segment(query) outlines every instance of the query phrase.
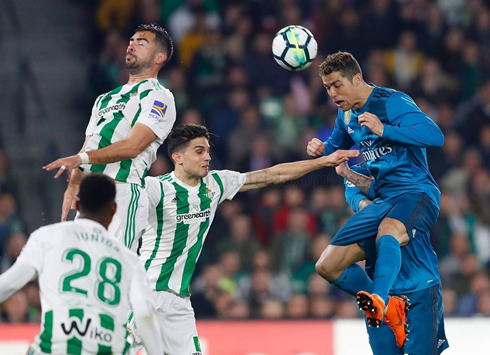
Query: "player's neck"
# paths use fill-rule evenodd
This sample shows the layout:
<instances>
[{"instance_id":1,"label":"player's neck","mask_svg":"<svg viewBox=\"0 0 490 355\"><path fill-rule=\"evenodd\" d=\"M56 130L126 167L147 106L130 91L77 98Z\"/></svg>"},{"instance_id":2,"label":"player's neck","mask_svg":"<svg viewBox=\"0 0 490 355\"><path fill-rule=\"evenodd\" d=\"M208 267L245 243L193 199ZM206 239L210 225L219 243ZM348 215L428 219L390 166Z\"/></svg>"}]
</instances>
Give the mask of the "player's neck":
<instances>
[{"instance_id":1,"label":"player's neck","mask_svg":"<svg viewBox=\"0 0 490 355\"><path fill-rule=\"evenodd\" d=\"M102 225L107 230L112 219L105 216L96 216L89 214L80 212L80 218L83 218L91 220L96 222Z\"/></svg>"},{"instance_id":2,"label":"player's neck","mask_svg":"<svg viewBox=\"0 0 490 355\"><path fill-rule=\"evenodd\" d=\"M141 73L139 74L131 74L129 75L129 79L127 83L127 85L133 85L141 82L148 79L153 78L157 79L157 75L152 73Z\"/></svg>"},{"instance_id":3,"label":"player's neck","mask_svg":"<svg viewBox=\"0 0 490 355\"><path fill-rule=\"evenodd\" d=\"M181 181L188 185L193 187L198 185L201 179L200 177L193 176L186 173L186 172L181 169L176 168L174 172L175 176Z\"/></svg>"},{"instance_id":4,"label":"player's neck","mask_svg":"<svg viewBox=\"0 0 490 355\"><path fill-rule=\"evenodd\" d=\"M359 92L360 93L359 98L359 99L356 104L353 105L353 108L357 110L361 108L365 105L371 94L374 89L374 87L369 85L368 84L364 82L362 85L362 87Z\"/></svg>"}]
</instances>

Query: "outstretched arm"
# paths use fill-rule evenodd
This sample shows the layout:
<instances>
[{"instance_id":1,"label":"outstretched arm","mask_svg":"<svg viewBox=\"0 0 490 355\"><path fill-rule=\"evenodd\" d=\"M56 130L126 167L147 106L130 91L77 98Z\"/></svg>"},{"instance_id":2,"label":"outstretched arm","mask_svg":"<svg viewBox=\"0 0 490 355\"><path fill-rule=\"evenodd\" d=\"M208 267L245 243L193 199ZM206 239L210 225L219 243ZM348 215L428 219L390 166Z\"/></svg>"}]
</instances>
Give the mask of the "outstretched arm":
<instances>
[{"instance_id":1,"label":"outstretched arm","mask_svg":"<svg viewBox=\"0 0 490 355\"><path fill-rule=\"evenodd\" d=\"M0 304L6 300L28 283L30 281L36 277L37 271L33 267L26 263L22 262L17 262L11 267L7 271L0 275Z\"/></svg>"},{"instance_id":2,"label":"outstretched arm","mask_svg":"<svg viewBox=\"0 0 490 355\"><path fill-rule=\"evenodd\" d=\"M90 165L91 164L108 164L128 159L134 158L148 147L157 137L150 127L137 122L131 130L127 138L118 142L111 144L104 148L87 152ZM70 178L70 171L82 165L82 158L78 155L74 155L69 157L61 158L43 167L44 170L50 171L57 168L60 168L54 177L56 178L62 174L64 170L68 170L69 176Z\"/></svg>"},{"instance_id":3,"label":"outstretched arm","mask_svg":"<svg viewBox=\"0 0 490 355\"><path fill-rule=\"evenodd\" d=\"M350 158L359 156L359 151L355 150L339 150L329 155L311 160L307 160L289 163L279 164L269 168L257 171L247 173L247 178L245 183L239 191L241 192L264 187L270 185L282 183L297 179L308 173L325 167L336 166L346 161Z\"/></svg>"}]
</instances>

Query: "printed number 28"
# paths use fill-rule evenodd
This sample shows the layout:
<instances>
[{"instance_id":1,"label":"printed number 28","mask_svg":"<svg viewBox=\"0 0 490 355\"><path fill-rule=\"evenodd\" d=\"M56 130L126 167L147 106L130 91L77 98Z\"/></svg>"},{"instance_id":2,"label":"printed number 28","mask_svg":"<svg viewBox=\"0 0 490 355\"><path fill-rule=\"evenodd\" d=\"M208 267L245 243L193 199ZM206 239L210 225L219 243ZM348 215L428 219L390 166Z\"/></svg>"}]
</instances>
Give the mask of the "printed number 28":
<instances>
[{"instance_id":1,"label":"printed number 28","mask_svg":"<svg viewBox=\"0 0 490 355\"><path fill-rule=\"evenodd\" d=\"M109 305L114 306L118 305L120 301L120 292L119 283L121 280L121 265L119 261L109 257L104 257L99 260L96 267L98 280L96 286L96 296L103 302ZM75 258L80 260L80 267L62 276L61 283L61 292L75 292L87 296L89 291L72 286L72 281L88 276L91 270L92 261L89 255L84 251L77 249L69 249L62 255L62 262L73 264ZM108 275L108 268L114 268L115 272L111 273L112 275ZM110 296L106 297L107 293Z\"/></svg>"}]
</instances>

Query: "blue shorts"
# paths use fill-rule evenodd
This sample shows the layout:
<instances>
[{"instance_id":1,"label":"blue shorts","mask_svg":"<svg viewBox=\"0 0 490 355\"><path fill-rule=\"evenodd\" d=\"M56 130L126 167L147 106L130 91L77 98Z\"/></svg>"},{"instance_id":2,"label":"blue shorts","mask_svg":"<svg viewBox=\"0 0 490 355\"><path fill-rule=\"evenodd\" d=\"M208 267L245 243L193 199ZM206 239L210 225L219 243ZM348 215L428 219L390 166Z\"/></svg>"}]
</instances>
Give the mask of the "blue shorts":
<instances>
[{"instance_id":1,"label":"blue shorts","mask_svg":"<svg viewBox=\"0 0 490 355\"><path fill-rule=\"evenodd\" d=\"M442 298L442 286L439 284L420 291L405 294L410 300L411 306L407 316L408 330L409 328L408 340L403 348L397 347L395 337L392 331L384 321L380 328L367 327L369 337L369 341L374 355L401 355L405 354L414 355L440 355L449 345L445 335Z\"/></svg>"},{"instance_id":2,"label":"blue shorts","mask_svg":"<svg viewBox=\"0 0 490 355\"><path fill-rule=\"evenodd\" d=\"M439 213L439 208L426 194L419 192L410 192L389 200L380 201L376 200L371 204L354 214L335 235L330 244L332 245L345 246L358 243L364 250L367 254L376 255L375 243L372 240L376 238L379 226L384 218L393 218L403 223L408 231L409 238L413 239L413 230L428 232L436 223Z\"/></svg>"}]
</instances>

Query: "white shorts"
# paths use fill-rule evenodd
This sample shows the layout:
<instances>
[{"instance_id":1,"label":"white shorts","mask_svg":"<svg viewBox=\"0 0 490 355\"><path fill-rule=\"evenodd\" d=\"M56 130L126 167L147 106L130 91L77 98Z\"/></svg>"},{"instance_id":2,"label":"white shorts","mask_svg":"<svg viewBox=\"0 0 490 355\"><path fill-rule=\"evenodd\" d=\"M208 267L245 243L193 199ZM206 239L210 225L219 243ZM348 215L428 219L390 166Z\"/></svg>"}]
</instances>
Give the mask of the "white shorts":
<instances>
[{"instance_id":1,"label":"white shorts","mask_svg":"<svg viewBox=\"0 0 490 355\"><path fill-rule=\"evenodd\" d=\"M189 297L179 296L171 292L163 291L153 291L156 320L159 326L165 355L202 355L196 327L195 315ZM134 324L134 318L132 318L128 325L135 339L133 344L137 349L142 345L140 337L138 336L137 325Z\"/></svg>"},{"instance_id":2,"label":"white shorts","mask_svg":"<svg viewBox=\"0 0 490 355\"><path fill-rule=\"evenodd\" d=\"M148 203L146 190L135 184L126 183L122 184L116 184L116 197L117 209L112 221L108 229L115 237L126 245L130 250L137 251L138 243L146 228L148 213Z\"/></svg>"}]
</instances>

